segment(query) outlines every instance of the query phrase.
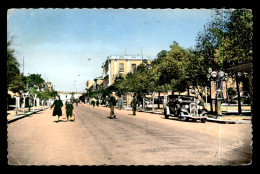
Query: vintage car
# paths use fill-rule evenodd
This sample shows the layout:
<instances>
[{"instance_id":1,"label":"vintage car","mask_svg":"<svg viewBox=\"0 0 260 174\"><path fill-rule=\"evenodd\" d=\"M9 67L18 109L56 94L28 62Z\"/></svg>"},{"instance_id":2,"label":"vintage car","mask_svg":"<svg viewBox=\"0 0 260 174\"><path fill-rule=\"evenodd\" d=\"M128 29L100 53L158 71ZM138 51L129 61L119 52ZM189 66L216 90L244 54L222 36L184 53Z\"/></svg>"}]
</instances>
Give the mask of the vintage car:
<instances>
[{"instance_id":1,"label":"vintage car","mask_svg":"<svg viewBox=\"0 0 260 174\"><path fill-rule=\"evenodd\" d=\"M199 106L198 101L196 98L196 97L191 96L173 95L169 95L167 99L167 102L164 108L164 114L166 119L170 117L168 116L178 117L180 121L181 120L192 120L194 121L199 120L204 123L206 122L207 118L207 111L205 108L204 110L202 106Z\"/></svg>"}]
</instances>

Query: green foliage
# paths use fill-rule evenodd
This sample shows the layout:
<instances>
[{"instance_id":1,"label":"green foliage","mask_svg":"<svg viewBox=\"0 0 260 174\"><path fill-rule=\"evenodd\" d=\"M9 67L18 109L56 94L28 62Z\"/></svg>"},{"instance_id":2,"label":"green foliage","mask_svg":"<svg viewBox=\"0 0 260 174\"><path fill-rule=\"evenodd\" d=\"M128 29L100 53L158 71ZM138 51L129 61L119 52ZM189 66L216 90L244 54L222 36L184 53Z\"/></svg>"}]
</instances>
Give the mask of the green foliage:
<instances>
[{"instance_id":1,"label":"green foliage","mask_svg":"<svg viewBox=\"0 0 260 174\"><path fill-rule=\"evenodd\" d=\"M153 91L161 92L169 90L180 92L187 90L191 86L197 87L199 86L207 86L207 78L208 68L210 67L215 70L218 70L242 63L248 62L252 61L252 13L248 10L216 10L212 20L204 27L204 31L199 32L196 40L197 42L194 50L190 49L183 49L178 43L174 41L169 51L163 50L157 54L157 59L153 60L150 66L145 59L142 64L138 66L136 72L126 74L128 75L116 78L115 83L106 90L101 90L101 92L105 97L110 89L117 91L119 95L129 92L135 92L139 94L139 96ZM249 88L245 84L245 89Z\"/></svg>"},{"instance_id":2,"label":"green foliage","mask_svg":"<svg viewBox=\"0 0 260 174\"><path fill-rule=\"evenodd\" d=\"M14 57L15 49L14 51L11 47L12 42L13 42L12 38L8 41L7 46L7 88L11 91L15 92L19 92L24 89L25 83L25 78L21 73L20 75L19 64L15 56Z\"/></svg>"},{"instance_id":3,"label":"green foliage","mask_svg":"<svg viewBox=\"0 0 260 174\"><path fill-rule=\"evenodd\" d=\"M228 58L232 60L229 60L235 62L236 65L239 64L245 63L252 62L252 39L253 31L252 24L253 26L252 15L252 10L240 9L239 10L235 10L230 17L230 21L227 25L228 33L228 38L230 43L226 48L228 51Z\"/></svg>"},{"instance_id":4,"label":"green foliage","mask_svg":"<svg viewBox=\"0 0 260 174\"><path fill-rule=\"evenodd\" d=\"M204 31L199 33L197 37L196 51L205 59L206 65L205 69L211 67L215 70L225 69L235 65L251 62L252 60L252 11L244 9L240 9L238 10L216 10L213 20L204 27Z\"/></svg>"},{"instance_id":5,"label":"green foliage","mask_svg":"<svg viewBox=\"0 0 260 174\"><path fill-rule=\"evenodd\" d=\"M26 77L26 81L27 87L28 89L35 88L35 89L42 88L44 83L44 79L41 78L41 74L30 74L30 75Z\"/></svg>"}]
</instances>

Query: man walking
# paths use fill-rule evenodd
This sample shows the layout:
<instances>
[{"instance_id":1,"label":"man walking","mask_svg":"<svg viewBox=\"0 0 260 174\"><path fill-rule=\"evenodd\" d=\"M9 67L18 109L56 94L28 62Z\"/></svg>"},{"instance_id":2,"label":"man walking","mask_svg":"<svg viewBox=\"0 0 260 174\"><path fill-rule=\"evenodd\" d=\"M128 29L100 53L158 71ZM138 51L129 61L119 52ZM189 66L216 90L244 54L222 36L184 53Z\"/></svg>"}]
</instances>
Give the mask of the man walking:
<instances>
[{"instance_id":1,"label":"man walking","mask_svg":"<svg viewBox=\"0 0 260 174\"><path fill-rule=\"evenodd\" d=\"M132 103L132 106L133 116L136 116L136 108L137 102L136 95L134 95Z\"/></svg>"},{"instance_id":2,"label":"man walking","mask_svg":"<svg viewBox=\"0 0 260 174\"><path fill-rule=\"evenodd\" d=\"M99 99L97 99L96 104L98 108L99 106Z\"/></svg>"},{"instance_id":3,"label":"man walking","mask_svg":"<svg viewBox=\"0 0 260 174\"><path fill-rule=\"evenodd\" d=\"M76 100L76 106L78 106L78 104L79 100L77 98Z\"/></svg>"},{"instance_id":4,"label":"man walking","mask_svg":"<svg viewBox=\"0 0 260 174\"><path fill-rule=\"evenodd\" d=\"M109 118L115 118L116 116L114 112L114 106L116 105L115 92L112 92L112 96L111 96L109 101L110 109L110 114Z\"/></svg>"}]
</instances>

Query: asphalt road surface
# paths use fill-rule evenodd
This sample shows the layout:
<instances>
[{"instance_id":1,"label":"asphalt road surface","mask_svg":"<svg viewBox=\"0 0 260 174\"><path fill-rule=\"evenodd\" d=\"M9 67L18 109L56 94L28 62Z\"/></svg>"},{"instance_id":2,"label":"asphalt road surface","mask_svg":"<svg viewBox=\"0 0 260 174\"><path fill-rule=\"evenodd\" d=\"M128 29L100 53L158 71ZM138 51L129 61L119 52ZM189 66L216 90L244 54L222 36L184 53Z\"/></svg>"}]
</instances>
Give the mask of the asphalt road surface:
<instances>
[{"instance_id":1,"label":"asphalt road surface","mask_svg":"<svg viewBox=\"0 0 260 174\"><path fill-rule=\"evenodd\" d=\"M61 122L56 122L57 117L52 117L52 111L47 109L31 116L16 121L8 124L8 164L11 165L243 165L251 163L252 149L251 145L252 141L252 131L251 124L222 124L206 122L207 123L179 121L174 118L166 119L161 115L137 112L137 116L132 116L131 111L119 110L115 109L117 116L116 120L107 118L109 114L109 108L101 107L93 107L86 104L79 104L79 106L74 105L76 118L75 122L68 122L64 119L60 118Z\"/></svg>"}]
</instances>

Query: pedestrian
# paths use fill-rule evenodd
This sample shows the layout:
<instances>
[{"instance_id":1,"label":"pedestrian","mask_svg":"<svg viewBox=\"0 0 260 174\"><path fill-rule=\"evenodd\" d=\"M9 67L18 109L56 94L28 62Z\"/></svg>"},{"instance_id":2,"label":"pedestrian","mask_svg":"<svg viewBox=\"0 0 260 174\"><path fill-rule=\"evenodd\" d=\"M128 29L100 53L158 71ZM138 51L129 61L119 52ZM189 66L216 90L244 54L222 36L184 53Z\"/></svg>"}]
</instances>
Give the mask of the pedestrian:
<instances>
[{"instance_id":1,"label":"pedestrian","mask_svg":"<svg viewBox=\"0 0 260 174\"><path fill-rule=\"evenodd\" d=\"M69 101L66 105L66 106L65 110L66 108L67 121L70 121L73 113L73 108L74 110L73 104L70 102Z\"/></svg>"},{"instance_id":2,"label":"pedestrian","mask_svg":"<svg viewBox=\"0 0 260 174\"><path fill-rule=\"evenodd\" d=\"M79 102L77 98L76 100L76 106L78 106L78 102Z\"/></svg>"},{"instance_id":3,"label":"pedestrian","mask_svg":"<svg viewBox=\"0 0 260 174\"><path fill-rule=\"evenodd\" d=\"M112 92L112 96L110 98L109 102L110 110L110 114L109 118L113 118L114 117L115 119L116 116L114 112L114 106L116 105L115 92Z\"/></svg>"},{"instance_id":4,"label":"pedestrian","mask_svg":"<svg viewBox=\"0 0 260 174\"><path fill-rule=\"evenodd\" d=\"M95 101L93 99L91 102L91 106L92 104L94 109L95 106Z\"/></svg>"},{"instance_id":5,"label":"pedestrian","mask_svg":"<svg viewBox=\"0 0 260 174\"><path fill-rule=\"evenodd\" d=\"M136 116L136 110L137 100L135 95L132 102L132 106L133 116Z\"/></svg>"},{"instance_id":6,"label":"pedestrian","mask_svg":"<svg viewBox=\"0 0 260 174\"><path fill-rule=\"evenodd\" d=\"M68 100L67 101L66 99L65 106L69 103Z\"/></svg>"},{"instance_id":7,"label":"pedestrian","mask_svg":"<svg viewBox=\"0 0 260 174\"><path fill-rule=\"evenodd\" d=\"M99 107L99 98L96 102L97 107Z\"/></svg>"},{"instance_id":8,"label":"pedestrian","mask_svg":"<svg viewBox=\"0 0 260 174\"><path fill-rule=\"evenodd\" d=\"M198 102L199 106L202 106L203 110L205 108L204 101L202 97L202 94L199 94L198 97Z\"/></svg>"},{"instance_id":9,"label":"pedestrian","mask_svg":"<svg viewBox=\"0 0 260 174\"><path fill-rule=\"evenodd\" d=\"M51 108L51 110L54 105L53 114L53 116L58 116L58 119L56 123L59 121L59 117L62 116L62 109L61 109L63 105L62 101L60 100L60 96L58 95L56 95L56 99L52 105Z\"/></svg>"},{"instance_id":10,"label":"pedestrian","mask_svg":"<svg viewBox=\"0 0 260 174\"><path fill-rule=\"evenodd\" d=\"M119 110L123 109L122 108L123 102L122 98L119 98L118 100Z\"/></svg>"}]
</instances>

